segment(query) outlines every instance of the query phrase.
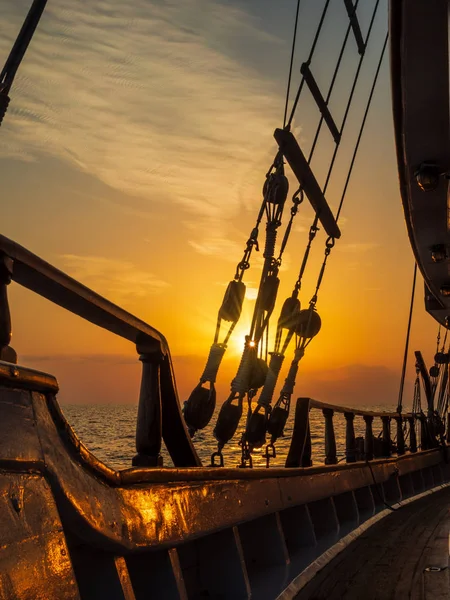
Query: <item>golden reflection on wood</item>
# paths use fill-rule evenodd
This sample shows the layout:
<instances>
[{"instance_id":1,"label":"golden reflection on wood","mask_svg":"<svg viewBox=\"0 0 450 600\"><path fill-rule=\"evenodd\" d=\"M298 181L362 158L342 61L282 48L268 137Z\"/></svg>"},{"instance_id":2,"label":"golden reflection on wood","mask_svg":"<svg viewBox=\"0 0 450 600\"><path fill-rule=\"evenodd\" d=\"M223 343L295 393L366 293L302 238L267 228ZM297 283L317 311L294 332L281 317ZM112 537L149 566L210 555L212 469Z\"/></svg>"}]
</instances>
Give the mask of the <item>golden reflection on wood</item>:
<instances>
[{"instance_id":1,"label":"golden reflection on wood","mask_svg":"<svg viewBox=\"0 0 450 600\"><path fill-rule=\"evenodd\" d=\"M168 551L170 561L174 575L175 580L180 600L188 600L187 591L185 585L182 571L177 550L176 548L173 548Z\"/></svg>"},{"instance_id":2,"label":"golden reflection on wood","mask_svg":"<svg viewBox=\"0 0 450 600\"><path fill-rule=\"evenodd\" d=\"M127 564L124 557L118 556L114 560L120 582L124 596L124 600L136 600L133 588L128 570Z\"/></svg>"}]
</instances>

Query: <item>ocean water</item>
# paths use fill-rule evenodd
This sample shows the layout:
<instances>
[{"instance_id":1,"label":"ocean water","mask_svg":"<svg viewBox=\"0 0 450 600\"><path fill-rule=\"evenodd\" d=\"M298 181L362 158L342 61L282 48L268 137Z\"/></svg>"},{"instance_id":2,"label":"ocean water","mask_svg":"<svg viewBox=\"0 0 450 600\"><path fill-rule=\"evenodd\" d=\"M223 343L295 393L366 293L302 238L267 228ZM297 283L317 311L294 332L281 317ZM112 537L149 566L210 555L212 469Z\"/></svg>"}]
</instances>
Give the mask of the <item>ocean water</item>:
<instances>
[{"instance_id":1,"label":"ocean water","mask_svg":"<svg viewBox=\"0 0 450 600\"><path fill-rule=\"evenodd\" d=\"M81 440L94 455L108 465L118 470L130 467L132 458L135 454L135 430L137 414L137 405L63 405L62 409L67 419ZM310 413L310 420L313 464L320 464L324 462L324 421L321 411L313 409ZM212 433L216 418L216 414L208 427L194 436L193 443L205 467L210 464L211 453L216 450L217 444ZM225 466L234 467L239 466L241 458L240 435L245 425L245 420L243 416L241 427L233 438L223 450ZM271 466L284 466L291 439L293 423L293 414L291 414L286 425L284 437L280 438L276 444L277 456L271 460ZM343 415L335 413L334 422L338 459L343 460L345 456L345 419ZM263 456L264 448L254 451L253 467L266 467L266 461ZM355 417L355 435L364 435L364 422L362 417ZM174 466L164 447L162 453L165 467ZM377 419L374 422L374 435L381 433L381 420ZM366 407L371 410L380 410L393 411L393 407Z\"/></svg>"}]
</instances>

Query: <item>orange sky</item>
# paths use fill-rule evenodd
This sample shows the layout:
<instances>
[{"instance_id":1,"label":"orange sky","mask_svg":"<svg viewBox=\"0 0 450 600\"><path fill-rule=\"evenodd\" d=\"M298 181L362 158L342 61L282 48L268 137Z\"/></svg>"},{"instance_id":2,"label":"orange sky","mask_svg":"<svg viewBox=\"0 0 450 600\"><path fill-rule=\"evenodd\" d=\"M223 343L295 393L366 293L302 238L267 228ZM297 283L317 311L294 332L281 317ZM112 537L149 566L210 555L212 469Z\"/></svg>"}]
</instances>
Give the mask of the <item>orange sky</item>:
<instances>
[{"instance_id":1,"label":"orange sky","mask_svg":"<svg viewBox=\"0 0 450 600\"><path fill-rule=\"evenodd\" d=\"M170 3L142 0L128 3L112 0L83 6L64 0L50 4L14 85L10 110L0 133L0 171L5 205L1 231L162 331L170 342L182 399L198 381L214 332L216 316L227 282L232 278L260 204L263 178L276 150L272 133L281 124L295 1L289 0L276 12L269 0L253 1L186 0ZM391 117L387 56L342 215L342 237L333 251L317 305L324 327L310 346L301 367L296 393L332 402L368 404L395 404L403 350L413 265L399 197ZM140 369L132 346L13 285L10 292L14 331L13 344L22 363L53 372L60 381L62 402L137 402ZM346 134L327 199L335 211L342 182L386 26L386 6L382 7L367 56L367 67L354 101L358 108ZM296 278L313 213L306 201L300 208L283 264L278 305L289 295ZM346 14L342 3L334 4L312 69L323 90L328 84ZM411 350L422 348L428 360L433 356L437 324L423 311L423 284L419 280ZM249 298L223 367L218 388L224 398L236 368L254 302ZM306 93L294 121L294 130L306 154L311 144L319 114ZM309 47L321 3L311 0L303 3L294 83L298 82L298 68ZM6 56L29 2L5 0L2 7L6 35L0 41L0 56ZM323 254L324 234L321 230L316 240L300 298L306 307L312 294ZM331 101L331 111L339 122L356 58L351 43L342 81ZM332 147L328 131L323 132L319 156L313 164L321 183ZM256 259L246 277L247 288L255 288L262 260ZM364 31L373 2L363 0L359 11ZM414 374L412 357L408 374ZM292 192L296 184L290 173Z\"/></svg>"}]
</instances>

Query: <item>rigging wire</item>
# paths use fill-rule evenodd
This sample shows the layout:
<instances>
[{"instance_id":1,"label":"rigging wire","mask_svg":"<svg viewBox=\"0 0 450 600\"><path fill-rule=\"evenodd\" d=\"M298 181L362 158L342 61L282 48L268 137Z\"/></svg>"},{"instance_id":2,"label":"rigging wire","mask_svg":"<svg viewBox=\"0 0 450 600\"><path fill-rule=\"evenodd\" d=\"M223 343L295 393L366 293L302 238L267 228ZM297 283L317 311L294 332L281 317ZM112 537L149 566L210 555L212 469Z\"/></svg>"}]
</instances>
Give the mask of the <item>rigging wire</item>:
<instances>
[{"instance_id":1,"label":"rigging wire","mask_svg":"<svg viewBox=\"0 0 450 600\"><path fill-rule=\"evenodd\" d=\"M295 20L294 31L292 45L290 61L288 80L287 87L285 105L283 121L283 128L287 127L286 126L286 122L288 107L292 74L297 34L298 20L300 5L301 0L297 0L297 4Z\"/></svg>"},{"instance_id":2,"label":"rigging wire","mask_svg":"<svg viewBox=\"0 0 450 600\"><path fill-rule=\"evenodd\" d=\"M321 15L321 17L313 42L306 64L309 65L313 57L322 28L329 6L331 0L327 0ZM304 75L300 82L290 115L289 119L285 127L285 128L289 130L291 126L297 106L304 84L305 80Z\"/></svg>"},{"instance_id":3,"label":"rigging wire","mask_svg":"<svg viewBox=\"0 0 450 600\"><path fill-rule=\"evenodd\" d=\"M345 200L348 187L361 141L375 89L387 45L388 38L388 34L386 34L382 49L367 102L362 122L359 131L343 190L335 219L337 224ZM321 285L330 252L334 244L333 238L327 238L324 261L321 268L318 279L318 283L316 287L316 291L311 301L315 304L317 301L317 294ZM354 91L359 73L362 60L360 60L356 77L343 121L342 128L346 121L350 107L351 101ZM329 182L332 170L337 153L338 145L333 156L324 189L325 190ZM377 2L369 29L368 37L370 34L370 30L373 24L376 12L379 2Z\"/></svg>"},{"instance_id":4,"label":"rigging wire","mask_svg":"<svg viewBox=\"0 0 450 600\"><path fill-rule=\"evenodd\" d=\"M417 274L417 264L415 261L414 268L412 289L408 322L405 344L400 384L398 399L397 409L397 413L401 413L402 409L403 399L404 385L406 373L407 359L408 355L410 335L414 303L416 282Z\"/></svg>"}]
</instances>

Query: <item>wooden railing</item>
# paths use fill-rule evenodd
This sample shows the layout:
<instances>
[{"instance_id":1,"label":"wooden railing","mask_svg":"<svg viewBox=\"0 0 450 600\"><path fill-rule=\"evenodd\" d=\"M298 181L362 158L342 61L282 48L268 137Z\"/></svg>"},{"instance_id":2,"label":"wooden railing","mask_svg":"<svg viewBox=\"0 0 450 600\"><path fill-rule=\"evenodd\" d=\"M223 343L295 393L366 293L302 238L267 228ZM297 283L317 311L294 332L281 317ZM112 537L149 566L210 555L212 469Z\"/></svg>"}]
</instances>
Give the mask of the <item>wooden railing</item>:
<instances>
[{"instance_id":1,"label":"wooden railing","mask_svg":"<svg viewBox=\"0 0 450 600\"><path fill-rule=\"evenodd\" d=\"M348 464L361 460L369 461L375 458L388 458L395 454L399 457L407 452L415 453L419 450L427 450L439 446L439 432L434 431L432 423L423 413L417 414L362 410L324 403L310 398L298 398L296 406L292 439L286 462L286 467L308 467L313 465L311 433L310 410L322 411L323 421L323 451L325 465L338 464L338 453ZM345 417L345 442L342 448L337 448L334 418L337 413ZM364 425L360 427L361 435L355 436L355 418L360 418ZM374 424L380 425L380 431L378 436L374 434ZM416 426L419 431L419 441L416 430Z\"/></svg>"},{"instance_id":2,"label":"wooden railing","mask_svg":"<svg viewBox=\"0 0 450 600\"><path fill-rule=\"evenodd\" d=\"M17 363L17 355L11 347L11 321L6 287L13 281L88 321L134 343L142 365L142 375L136 433L137 454L132 461L135 466L157 466L162 465L160 451L163 440L176 467L200 466L201 462L193 446L181 413L168 343L159 331L109 301L6 237L0 235L0 360ZM432 425L424 414L376 412L349 408L320 402L309 398L300 398L297 402L291 443L285 467L309 467L313 463L310 421L310 410L320 410L323 417L323 453L325 465L333 465L339 462L338 456L344 456L346 463L382 457L390 457L394 451L397 455L438 446L436 431L431 431ZM345 418L345 448L340 448L336 438L334 416L341 413ZM364 433L357 436L355 432L355 419L363 419ZM373 436L374 421L381 425L380 436ZM416 433L416 422L419 422L420 440L418 444ZM391 435L394 424L395 436Z\"/></svg>"},{"instance_id":3,"label":"wooden railing","mask_svg":"<svg viewBox=\"0 0 450 600\"><path fill-rule=\"evenodd\" d=\"M135 346L143 365L136 437L137 456L133 459L133 463L140 466L155 466L161 463L160 450L163 439L175 466L182 467L201 465L188 433L181 413L168 343L162 334L152 327L75 280L10 239L0 235L0 360L15 363L18 357L10 345L12 328L6 287L13 281L88 321L132 342Z\"/></svg>"}]
</instances>

